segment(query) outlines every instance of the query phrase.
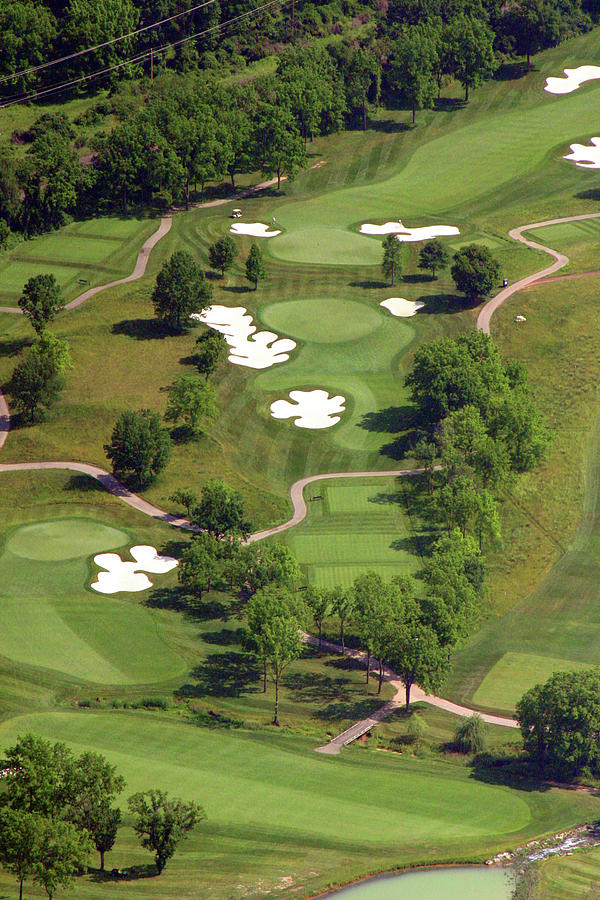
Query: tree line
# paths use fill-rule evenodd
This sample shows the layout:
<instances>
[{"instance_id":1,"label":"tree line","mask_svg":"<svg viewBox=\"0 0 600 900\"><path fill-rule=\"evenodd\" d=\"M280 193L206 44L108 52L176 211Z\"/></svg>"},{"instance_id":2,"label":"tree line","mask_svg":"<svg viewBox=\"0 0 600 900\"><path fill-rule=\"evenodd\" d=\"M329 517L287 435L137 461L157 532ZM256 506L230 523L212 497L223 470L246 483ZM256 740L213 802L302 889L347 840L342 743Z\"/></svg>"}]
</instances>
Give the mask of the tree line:
<instances>
[{"instance_id":1,"label":"tree line","mask_svg":"<svg viewBox=\"0 0 600 900\"><path fill-rule=\"evenodd\" d=\"M0 796L0 864L18 881L21 900L25 881L31 880L42 887L50 900L58 888L70 887L76 875L86 871L93 849L99 853L100 869L104 870L105 854L113 848L122 818L121 810L114 802L125 786L125 780L101 754L90 752L77 756L62 742L52 743L32 734L26 734L5 751L1 765L3 790ZM153 853L157 874L161 873L182 839L206 816L202 808L195 802L169 797L163 790L153 789L131 795L127 803L134 829L142 846Z\"/></svg>"},{"instance_id":2,"label":"tree line","mask_svg":"<svg viewBox=\"0 0 600 900\"><path fill-rule=\"evenodd\" d=\"M468 92L490 76L510 57L533 53L591 25L592 3L584 10L578 0L526 0L509 6L493 0L457 0L452 4L424 3L419 0L393 0L380 15L377 32L321 47L290 46L278 55L276 74L230 83L203 70L167 71L152 80L119 81L110 99L100 101L79 122L79 134L64 114L43 114L19 140L29 141L23 160L6 144L0 150L0 245L8 243L8 229L31 236L64 224L72 216L92 215L114 208L116 192L125 213L130 204L190 202L190 190L227 177L234 189L237 174L259 171L268 177L293 178L306 163L306 142L314 136L358 125L367 128L370 111L380 104L416 110L434 106L443 86L455 78ZM81 130L89 120L106 121L109 114L117 117L117 125L99 133L92 141L93 164L82 165L73 143L86 142ZM129 6L129 14L110 21L127 24L133 14L131 0L99 0L88 4L70 0L79 24L90 11L103 6L113 14L121 3ZM8 4L13 16L19 7L34 6L28 2ZM24 30L16 44L28 43L31 35ZM94 35L113 34L99 24ZM53 11L47 8L39 15L40 23Z\"/></svg>"}]
</instances>

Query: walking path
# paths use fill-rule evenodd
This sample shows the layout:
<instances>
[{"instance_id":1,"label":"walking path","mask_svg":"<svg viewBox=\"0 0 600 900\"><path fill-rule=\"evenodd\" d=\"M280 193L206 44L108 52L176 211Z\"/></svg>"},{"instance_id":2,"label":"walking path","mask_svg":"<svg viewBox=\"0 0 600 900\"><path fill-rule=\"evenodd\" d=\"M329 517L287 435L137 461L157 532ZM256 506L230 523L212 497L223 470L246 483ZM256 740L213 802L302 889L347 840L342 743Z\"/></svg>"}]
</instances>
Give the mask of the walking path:
<instances>
[{"instance_id":1,"label":"walking path","mask_svg":"<svg viewBox=\"0 0 600 900\"><path fill-rule=\"evenodd\" d=\"M72 461L44 461L7 464L0 464L0 472L58 469L80 472L93 478L111 493L136 510L171 525L189 530L196 530L188 519L165 512L129 490L110 473L94 465ZM568 263L568 256L523 237L524 231L561 223L600 217L600 212L551 220L519 227L509 232L510 237L534 249L542 250L554 257L555 262L546 268L511 285L485 304L478 316L477 327L488 334L491 316L513 294L552 275ZM366 472L340 472L309 476L294 483L289 491L294 513L284 524L250 535L249 543L276 535L300 523L306 517L307 509L303 494L306 486L317 481L334 478L409 476L422 473L424 469L406 469ZM341 747L350 743L404 703L404 685L395 673L385 669L385 679L396 689L395 697L370 717L352 726L318 751L337 754ZM77 307L103 290L141 278L145 272L151 251L172 226L172 215L162 217L158 230L144 244L139 253L133 272L125 278L89 289L65 306L69 310ZM416 686L412 687L413 700L421 700L459 716L471 716L476 710L460 706L442 698L427 694ZM10 427L10 414L5 398L0 390L0 449L4 445ZM275 183L273 179L230 198L208 202L198 206L205 207L219 206L241 197L246 197ZM516 720L485 714L480 714L487 723L509 727L518 727ZM367 659L365 652L345 649L345 654L363 662ZM332 652L343 652L339 645L329 642L323 644ZM20 308L0 307L0 311L21 314ZM318 640L306 634L304 639L313 645ZM583 277L583 275L562 277Z\"/></svg>"},{"instance_id":2,"label":"walking path","mask_svg":"<svg viewBox=\"0 0 600 900\"><path fill-rule=\"evenodd\" d=\"M405 707L405 686L399 676L384 665L384 680L390 683L395 690L394 697L382 706L369 717L354 724L322 746L316 748L317 752L329 754L338 754L343 746L347 746L361 736L369 731L396 710ZM428 694L416 685L411 687L411 702L421 701L461 717L469 717L478 711L455 704L443 698ZM341 645L330 641L323 640L320 646L330 652L344 655L366 665L368 660L367 654L363 651L347 648L342 649ZM515 719L482 713L478 713L485 723L518 729L518 723ZM312 646L319 646L318 638L303 632L302 635L304 642ZM371 656L371 668L379 668L379 661Z\"/></svg>"},{"instance_id":3,"label":"walking path","mask_svg":"<svg viewBox=\"0 0 600 900\"><path fill-rule=\"evenodd\" d=\"M544 245L524 237L523 232L544 227L600 217L600 212L591 214L585 214L550 220L521 226L510 231L509 236L513 239L533 249L540 250L552 256L555 261L549 266L512 284L488 301L480 310L477 320L477 328L485 333L490 334L490 321L495 311L509 299L513 294L541 281L547 278L568 264L569 260L567 256ZM590 275L596 273L588 272L578 276Z\"/></svg>"}]
</instances>

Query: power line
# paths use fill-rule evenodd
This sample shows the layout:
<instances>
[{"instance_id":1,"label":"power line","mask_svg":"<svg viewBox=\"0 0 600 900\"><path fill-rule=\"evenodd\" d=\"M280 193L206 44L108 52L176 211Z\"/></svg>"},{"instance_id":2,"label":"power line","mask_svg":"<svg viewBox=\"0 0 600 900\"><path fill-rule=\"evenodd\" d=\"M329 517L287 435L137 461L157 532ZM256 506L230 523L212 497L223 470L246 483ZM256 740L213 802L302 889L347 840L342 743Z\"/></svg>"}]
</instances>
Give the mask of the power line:
<instances>
[{"instance_id":1,"label":"power line","mask_svg":"<svg viewBox=\"0 0 600 900\"><path fill-rule=\"evenodd\" d=\"M149 25L99 44L33 67L8 75L0 77L0 84L16 79L59 64L106 47L149 30L153 29L212 4L218 0L208 0L198 5Z\"/></svg>"},{"instance_id":2,"label":"power line","mask_svg":"<svg viewBox=\"0 0 600 900\"><path fill-rule=\"evenodd\" d=\"M104 68L72 80L55 85L43 90L24 94L0 104L0 109L20 103L38 99L49 94L64 90L86 81L94 79L127 66L137 63L156 55L213 32L220 30L274 6L283 6L291 0L268 0L270 1L229 20L156 49L151 49L114 65Z\"/></svg>"}]
</instances>

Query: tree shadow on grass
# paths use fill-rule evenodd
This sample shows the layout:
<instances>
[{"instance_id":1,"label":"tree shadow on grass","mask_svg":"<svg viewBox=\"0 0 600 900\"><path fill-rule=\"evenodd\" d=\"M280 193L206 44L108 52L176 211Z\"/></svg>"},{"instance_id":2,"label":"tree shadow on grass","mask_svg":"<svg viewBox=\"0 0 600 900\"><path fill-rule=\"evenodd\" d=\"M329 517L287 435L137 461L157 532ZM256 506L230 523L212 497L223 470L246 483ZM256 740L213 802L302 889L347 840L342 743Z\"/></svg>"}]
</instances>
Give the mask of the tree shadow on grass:
<instances>
[{"instance_id":1,"label":"tree shadow on grass","mask_svg":"<svg viewBox=\"0 0 600 900\"><path fill-rule=\"evenodd\" d=\"M172 610L183 614L189 619L195 621L203 621L219 619L226 622L229 617L229 609L224 603L213 599L203 602L195 597L190 595L181 586L157 588L144 600L145 605L151 608Z\"/></svg>"},{"instance_id":2,"label":"tree shadow on grass","mask_svg":"<svg viewBox=\"0 0 600 900\"><path fill-rule=\"evenodd\" d=\"M238 697L243 693L254 692L260 689L258 683L262 676L262 672L253 655L232 651L224 653L210 655L190 672L190 676L193 680L181 686L174 694L179 698L196 698L208 696L217 697Z\"/></svg>"},{"instance_id":3,"label":"tree shadow on grass","mask_svg":"<svg viewBox=\"0 0 600 900\"><path fill-rule=\"evenodd\" d=\"M225 286L221 289L226 292L236 293L238 294L251 292L253 290L249 286L241 285L234 286Z\"/></svg>"},{"instance_id":4,"label":"tree shadow on grass","mask_svg":"<svg viewBox=\"0 0 600 900\"><path fill-rule=\"evenodd\" d=\"M418 422L417 412L413 406L403 405L405 406L392 406L364 414L358 425L362 428L370 432L391 434L400 432L416 426Z\"/></svg>"},{"instance_id":5,"label":"tree shadow on grass","mask_svg":"<svg viewBox=\"0 0 600 900\"><path fill-rule=\"evenodd\" d=\"M380 290L391 286L386 282L372 280L370 281L354 281L349 283L349 286L353 287L357 287L369 290L374 289Z\"/></svg>"},{"instance_id":6,"label":"tree shadow on grass","mask_svg":"<svg viewBox=\"0 0 600 900\"><path fill-rule=\"evenodd\" d=\"M520 61L508 62L501 65L494 74L493 78L497 81L509 81L519 79L526 75L530 71L537 71L536 67L531 63L529 70L526 61Z\"/></svg>"},{"instance_id":7,"label":"tree shadow on grass","mask_svg":"<svg viewBox=\"0 0 600 900\"><path fill-rule=\"evenodd\" d=\"M368 502L380 505L393 505L391 504L399 505L404 501L401 493L398 491L393 493L387 492L380 492L372 497L368 497Z\"/></svg>"},{"instance_id":8,"label":"tree shadow on grass","mask_svg":"<svg viewBox=\"0 0 600 900\"><path fill-rule=\"evenodd\" d=\"M123 335L138 340L156 340L163 339L172 333L159 321L155 319L128 319L113 324L112 329L112 334Z\"/></svg>"},{"instance_id":9,"label":"tree shadow on grass","mask_svg":"<svg viewBox=\"0 0 600 900\"><path fill-rule=\"evenodd\" d=\"M450 315L458 313L477 305L478 301L474 304L468 301L464 297L454 294L440 294L438 295L423 295L418 299L425 304L418 312L418 316L441 314Z\"/></svg>"},{"instance_id":10,"label":"tree shadow on grass","mask_svg":"<svg viewBox=\"0 0 600 900\"><path fill-rule=\"evenodd\" d=\"M119 870L115 869L108 869L102 870L89 868L88 873L91 881L95 883L106 883L120 881L134 881L147 878L156 877L158 874L155 864L146 864L125 867Z\"/></svg>"},{"instance_id":11,"label":"tree shadow on grass","mask_svg":"<svg viewBox=\"0 0 600 900\"><path fill-rule=\"evenodd\" d=\"M317 703L339 701L347 704L351 701L356 690L344 676L335 677L319 673L295 673L283 677L282 684L289 690L294 692L294 700L303 703Z\"/></svg>"},{"instance_id":12,"label":"tree shadow on grass","mask_svg":"<svg viewBox=\"0 0 600 900\"><path fill-rule=\"evenodd\" d=\"M574 196L577 198L581 199L600 200L600 189L596 188L594 189L590 189L578 192Z\"/></svg>"},{"instance_id":13,"label":"tree shadow on grass","mask_svg":"<svg viewBox=\"0 0 600 900\"><path fill-rule=\"evenodd\" d=\"M202 635L202 638L205 643L222 646L235 645L240 646L245 636L245 629L241 627L234 629L230 629L224 628L217 632L207 632Z\"/></svg>"},{"instance_id":14,"label":"tree shadow on grass","mask_svg":"<svg viewBox=\"0 0 600 900\"><path fill-rule=\"evenodd\" d=\"M434 109L437 111L451 112L465 108L467 104L464 98L456 98L442 97L436 99L434 102Z\"/></svg>"},{"instance_id":15,"label":"tree shadow on grass","mask_svg":"<svg viewBox=\"0 0 600 900\"><path fill-rule=\"evenodd\" d=\"M343 700L331 703L326 707L315 712L314 716L319 719L336 721L343 720L359 721L370 716L382 706L384 702L381 698L371 697L363 697L363 698L346 702Z\"/></svg>"},{"instance_id":16,"label":"tree shadow on grass","mask_svg":"<svg viewBox=\"0 0 600 900\"><path fill-rule=\"evenodd\" d=\"M435 280L430 274L420 273L413 273L415 274L404 275L402 279L404 283L411 284L415 284L427 282L431 282Z\"/></svg>"},{"instance_id":17,"label":"tree shadow on grass","mask_svg":"<svg viewBox=\"0 0 600 900\"><path fill-rule=\"evenodd\" d=\"M415 126L410 123L397 122L390 119L370 121L369 126L375 131L383 132L388 134L397 133L401 133L411 131Z\"/></svg>"},{"instance_id":18,"label":"tree shadow on grass","mask_svg":"<svg viewBox=\"0 0 600 900\"><path fill-rule=\"evenodd\" d=\"M16 356L26 348L32 346L34 340L27 338L15 338L13 339L5 339L0 342L0 358Z\"/></svg>"},{"instance_id":19,"label":"tree shadow on grass","mask_svg":"<svg viewBox=\"0 0 600 900\"><path fill-rule=\"evenodd\" d=\"M65 486L64 490L91 493L100 493L105 494L105 490L95 478L82 474L76 474L71 476Z\"/></svg>"}]
</instances>

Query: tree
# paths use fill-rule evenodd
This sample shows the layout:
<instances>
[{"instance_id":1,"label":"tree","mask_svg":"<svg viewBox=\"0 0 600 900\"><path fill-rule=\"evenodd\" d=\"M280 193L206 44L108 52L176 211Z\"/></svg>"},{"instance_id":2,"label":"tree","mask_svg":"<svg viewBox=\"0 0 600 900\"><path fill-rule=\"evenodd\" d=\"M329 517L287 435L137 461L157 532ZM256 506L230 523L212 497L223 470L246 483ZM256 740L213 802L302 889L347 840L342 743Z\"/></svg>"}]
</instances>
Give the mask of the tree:
<instances>
[{"instance_id":1,"label":"tree","mask_svg":"<svg viewBox=\"0 0 600 900\"><path fill-rule=\"evenodd\" d=\"M63 307L60 288L54 275L49 274L30 277L24 286L22 294L18 302L23 313L30 321L38 336L54 318L56 314Z\"/></svg>"},{"instance_id":2,"label":"tree","mask_svg":"<svg viewBox=\"0 0 600 900\"><path fill-rule=\"evenodd\" d=\"M130 481L140 488L149 485L168 464L171 453L171 441L168 431L162 424L159 414L147 409L136 411L125 411L118 419L113 430L110 443L103 445L107 456L112 463L114 473L119 477Z\"/></svg>"},{"instance_id":3,"label":"tree","mask_svg":"<svg viewBox=\"0 0 600 900\"><path fill-rule=\"evenodd\" d=\"M427 587L428 594L423 603L424 621L431 625L441 643L447 647L454 646L460 639L465 637L480 613L481 595L485 574L481 553L471 535L463 536L459 529L455 529L435 542L431 555L426 561L423 571L423 579Z\"/></svg>"},{"instance_id":4,"label":"tree","mask_svg":"<svg viewBox=\"0 0 600 900\"><path fill-rule=\"evenodd\" d=\"M277 190L280 191L281 179L283 174L292 180L299 170L306 162L306 153L302 139L292 112L286 106L265 104L262 109L257 131L258 143L258 156L261 172L268 177L277 174Z\"/></svg>"},{"instance_id":5,"label":"tree","mask_svg":"<svg viewBox=\"0 0 600 900\"><path fill-rule=\"evenodd\" d=\"M405 696L406 710L409 710L411 687L416 683L427 691L439 690L449 669L449 656L447 648L442 645L434 629L429 625L423 622L417 614L409 615L405 614L402 620L394 623L390 640L390 664L400 677L405 686Z\"/></svg>"},{"instance_id":6,"label":"tree","mask_svg":"<svg viewBox=\"0 0 600 900\"><path fill-rule=\"evenodd\" d=\"M346 91L348 107L352 110L360 110L362 119L363 130L367 129L367 112L369 98L376 104L379 99L381 75L381 65L375 53L371 50L363 48L359 48L350 52L350 56L345 62L343 75Z\"/></svg>"},{"instance_id":7,"label":"tree","mask_svg":"<svg viewBox=\"0 0 600 900\"><path fill-rule=\"evenodd\" d=\"M6 772L3 782L7 801L11 808L18 811L37 814L50 819L56 819L72 803L74 796L74 783L75 761L71 752L64 743L58 742L54 744L36 735L29 733L18 738L16 744L6 750L4 755L3 766Z\"/></svg>"},{"instance_id":8,"label":"tree","mask_svg":"<svg viewBox=\"0 0 600 900\"><path fill-rule=\"evenodd\" d=\"M456 750L461 753L482 753L485 749L487 738L487 731L485 723L481 716L475 713L462 721L458 724L455 730L453 744Z\"/></svg>"},{"instance_id":9,"label":"tree","mask_svg":"<svg viewBox=\"0 0 600 900\"><path fill-rule=\"evenodd\" d=\"M447 30L447 35L451 49L452 63L453 72L465 89L465 103L469 98L469 88L477 86L497 68L497 62L493 50L494 34L487 24L481 19L465 15L458 15L450 24Z\"/></svg>"},{"instance_id":10,"label":"tree","mask_svg":"<svg viewBox=\"0 0 600 900\"><path fill-rule=\"evenodd\" d=\"M226 339L219 331L210 330L199 336L196 341L196 351L193 358L195 364L200 374L204 375L206 380L228 356L229 348Z\"/></svg>"},{"instance_id":11,"label":"tree","mask_svg":"<svg viewBox=\"0 0 600 900\"><path fill-rule=\"evenodd\" d=\"M301 571L293 555L287 546L279 542L275 541L267 544L254 542L245 546L239 547L237 552L232 555L229 566L230 581L236 584L252 593L270 584L274 583L292 590L301 576Z\"/></svg>"},{"instance_id":12,"label":"tree","mask_svg":"<svg viewBox=\"0 0 600 900\"><path fill-rule=\"evenodd\" d=\"M425 24L404 27L393 45L389 66L388 79L392 94L396 95L412 109L413 125L416 119L416 110L431 106L437 92L436 72L438 61L436 33L431 27Z\"/></svg>"},{"instance_id":13,"label":"tree","mask_svg":"<svg viewBox=\"0 0 600 900\"><path fill-rule=\"evenodd\" d=\"M517 704L516 714L520 727L525 749L543 772L561 780L567 780L577 776L587 766L595 776L600 770L600 669L594 668L589 670L566 672L556 672L543 684L538 684L526 692Z\"/></svg>"},{"instance_id":14,"label":"tree","mask_svg":"<svg viewBox=\"0 0 600 900\"><path fill-rule=\"evenodd\" d=\"M105 853L111 850L114 844L121 819L120 808L110 806L125 786L125 780L109 762L100 753L86 752L77 759L73 776L74 784L73 790L74 798L66 813L68 820L77 827L84 830L89 836L100 856L100 867L103 871Z\"/></svg>"},{"instance_id":15,"label":"tree","mask_svg":"<svg viewBox=\"0 0 600 900\"><path fill-rule=\"evenodd\" d=\"M302 647L300 632L303 616L302 606L287 588L276 585L269 585L252 595L247 607L247 618L250 642L263 663L265 671L265 685L267 668L270 668L275 689L275 704L273 725L278 726L279 696L279 686L282 675L292 662L300 655Z\"/></svg>"},{"instance_id":16,"label":"tree","mask_svg":"<svg viewBox=\"0 0 600 900\"><path fill-rule=\"evenodd\" d=\"M391 284L393 287L395 277L400 275L402 270L401 251L401 245L395 234L388 234L382 242L383 252L382 270L385 276L391 280Z\"/></svg>"},{"instance_id":17,"label":"tree","mask_svg":"<svg viewBox=\"0 0 600 900\"><path fill-rule=\"evenodd\" d=\"M205 484L202 490L201 500L194 514L194 524L220 538L227 533L239 535L245 538L250 534L251 524L247 519L243 502L239 493L228 486L220 479L212 479Z\"/></svg>"},{"instance_id":18,"label":"tree","mask_svg":"<svg viewBox=\"0 0 600 900\"><path fill-rule=\"evenodd\" d=\"M322 646L322 629L324 620L331 614L331 604L329 592L325 589L310 585L306 591L305 598L306 602L318 631L318 649L321 650Z\"/></svg>"},{"instance_id":19,"label":"tree","mask_svg":"<svg viewBox=\"0 0 600 900\"><path fill-rule=\"evenodd\" d=\"M367 647L367 668L366 679L368 684L371 656L376 656L379 664L379 675L378 694L381 690L384 672L384 661L388 659L390 646L390 630L399 613L402 593L398 585L385 583L375 571L369 571L355 578L354 585L355 605L354 620L357 625L362 644Z\"/></svg>"},{"instance_id":20,"label":"tree","mask_svg":"<svg viewBox=\"0 0 600 900\"><path fill-rule=\"evenodd\" d=\"M353 618L355 611L355 597L352 590L345 589L338 585L329 592L329 598L332 611L338 616L340 624L340 638L343 652L345 649L345 624Z\"/></svg>"},{"instance_id":21,"label":"tree","mask_svg":"<svg viewBox=\"0 0 600 900\"><path fill-rule=\"evenodd\" d=\"M91 47L100 46L92 53L77 55L75 62L71 62L68 71L73 75L87 74L98 69L113 66L131 55L134 50L131 37L117 43L111 40L131 33L136 29L139 19L139 12L132 0L68 0L64 10L64 18L62 26L65 44L70 54Z\"/></svg>"},{"instance_id":22,"label":"tree","mask_svg":"<svg viewBox=\"0 0 600 900\"><path fill-rule=\"evenodd\" d=\"M161 790L152 790L135 794L128 799L129 808L134 817L134 830L140 838L143 847L153 852L158 873L160 875L169 859L174 855L178 845L199 822L206 817L204 811L200 805L192 801L187 802L179 798L169 798L168 794Z\"/></svg>"},{"instance_id":23,"label":"tree","mask_svg":"<svg viewBox=\"0 0 600 900\"><path fill-rule=\"evenodd\" d=\"M194 536L181 555L178 576L180 584L189 591L193 591L199 602L202 598L202 590L210 590L217 568L217 559L218 551L216 538L211 533L205 532Z\"/></svg>"},{"instance_id":24,"label":"tree","mask_svg":"<svg viewBox=\"0 0 600 900\"><path fill-rule=\"evenodd\" d=\"M487 247L475 243L461 249L454 255L451 270L451 275L455 282L457 290L465 294L469 300L473 301L488 294L497 282L500 274L500 266Z\"/></svg>"},{"instance_id":25,"label":"tree","mask_svg":"<svg viewBox=\"0 0 600 900\"><path fill-rule=\"evenodd\" d=\"M24 422L32 422L43 418L44 413L52 404L62 389L64 373L72 366L68 343L48 331L43 331L21 362L14 368L10 388L15 408L21 415Z\"/></svg>"},{"instance_id":26,"label":"tree","mask_svg":"<svg viewBox=\"0 0 600 900\"><path fill-rule=\"evenodd\" d=\"M210 246L208 251L210 264L213 269L220 269L222 278L226 272L233 264L237 255L237 247L233 239L227 235L214 243Z\"/></svg>"},{"instance_id":27,"label":"tree","mask_svg":"<svg viewBox=\"0 0 600 900\"><path fill-rule=\"evenodd\" d=\"M530 57L545 47L555 46L561 40L561 21L560 12L550 3L545 0L522 0L517 4L507 7L502 18L502 24L509 38L514 44L514 53L526 56L528 71L531 67Z\"/></svg>"},{"instance_id":28,"label":"tree","mask_svg":"<svg viewBox=\"0 0 600 900\"><path fill-rule=\"evenodd\" d=\"M214 420L218 414L214 389L211 384L192 375L184 375L176 379L167 389L169 396L168 405L165 414L165 421L177 423L181 419L185 426L194 436L198 436L206 427L207 423Z\"/></svg>"},{"instance_id":29,"label":"tree","mask_svg":"<svg viewBox=\"0 0 600 900\"><path fill-rule=\"evenodd\" d=\"M202 312L210 303L212 290L201 269L188 251L176 251L163 266L157 277L152 299L156 316L169 327L179 329L188 325L190 315Z\"/></svg>"},{"instance_id":30,"label":"tree","mask_svg":"<svg viewBox=\"0 0 600 900\"><path fill-rule=\"evenodd\" d=\"M17 80L9 82L15 93L24 93L38 84L41 77L39 72L31 71L51 57L57 37L57 25L55 17L47 7L30 0L0 5L0 31L2 35L3 51L0 61L0 76L4 77L20 71L25 73Z\"/></svg>"},{"instance_id":31,"label":"tree","mask_svg":"<svg viewBox=\"0 0 600 900\"><path fill-rule=\"evenodd\" d=\"M252 243L248 257L246 261L246 278L254 284L254 289L257 290L258 281L262 279L266 276L266 271L261 251L256 243Z\"/></svg>"},{"instance_id":32,"label":"tree","mask_svg":"<svg viewBox=\"0 0 600 900\"><path fill-rule=\"evenodd\" d=\"M183 506L189 519L192 515L192 511L197 507L199 501L197 495L190 489L178 489L167 498L172 502Z\"/></svg>"},{"instance_id":33,"label":"tree","mask_svg":"<svg viewBox=\"0 0 600 900\"><path fill-rule=\"evenodd\" d=\"M0 864L17 879L19 886L19 900L23 899L23 884L26 879L32 877L35 871L36 856L41 826L43 820L39 815L12 809L6 808L0 811Z\"/></svg>"},{"instance_id":34,"label":"tree","mask_svg":"<svg viewBox=\"0 0 600 900\"><path fill-rule=\"evenodd\" d=\"M422 248L419 255L419 268L425 270L430 270L432 274L434 280L436 276L436 270L446 268L449 261L449 254L439 239L435 239L426 243Z\"/></svg>"},{"instance_id":35,"label":"tree","mask_svg":"<svg viewBox=\"0 0 600 900\"><path fill-rule=\"evenodd\" d=\"M73 882L75 874L86 866L92 850L92 845L88 834L67 822L41 819L33 877L35 882L42 886L50 900L54 897L54 893L59 887L68 888Z\"/></svg>"}]
</instances>

